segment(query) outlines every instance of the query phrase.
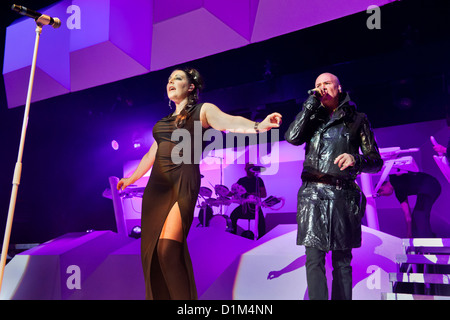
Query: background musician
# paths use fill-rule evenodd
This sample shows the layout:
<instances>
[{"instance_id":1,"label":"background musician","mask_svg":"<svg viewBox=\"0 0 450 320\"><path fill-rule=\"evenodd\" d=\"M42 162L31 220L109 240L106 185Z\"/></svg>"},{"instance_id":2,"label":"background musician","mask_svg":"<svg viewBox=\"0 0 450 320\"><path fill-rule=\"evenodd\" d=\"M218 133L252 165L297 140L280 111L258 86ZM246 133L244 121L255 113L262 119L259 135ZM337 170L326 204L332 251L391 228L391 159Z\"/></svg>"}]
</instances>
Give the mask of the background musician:
<instances>
[{"instance_id":1,"label":"background musician","mask_svg":"<svg viewBox=\"0 0 450 320\"><path fill-rule=\"evenodd\" d=\"M389 176L389 181L384 182L378 191L378 195L383 196L389 196L394 193L404 213L407 227L407 237L420 238L431 238L436 237L432 231L430 221L430 216L432 207L441 193L441 186L439 182L435 177L423 172L410 172L398 175L393 174ZM409 204L408 197L413 195L417 196L416 203L412 211Z\"/></svg>"},{"instance_id":2,"label":"background musician","mask_svg":"<svg viewBox=\"0 0 450 320\"><path fill-rule=\"evenodd\" d=\"M235 234L237 233L237 223L238 219L255 219L255 212L256 204L251 201L245 202L252 196L256 198L254 200L258 201L262 198L268 197L263 180L256 174L258 167L250 163L246 163L245 166L246 175L238 180L237 184L243 187L246 192L240 196L243 201L244 202L234 209L230 216L232 224L232 228L231 232ZM265 219L261 207L259 207L258 226L258 237L265 235Z\"/></svg>"}]
</instances>

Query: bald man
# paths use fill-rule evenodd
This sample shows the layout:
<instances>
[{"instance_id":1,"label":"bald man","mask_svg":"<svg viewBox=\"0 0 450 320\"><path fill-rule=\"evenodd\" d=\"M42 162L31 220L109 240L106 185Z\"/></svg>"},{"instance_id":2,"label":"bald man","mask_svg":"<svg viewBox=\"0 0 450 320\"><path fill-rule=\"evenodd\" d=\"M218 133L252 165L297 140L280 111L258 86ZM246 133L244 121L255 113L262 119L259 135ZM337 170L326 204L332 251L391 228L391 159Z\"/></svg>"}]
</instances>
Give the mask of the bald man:
<instances>
[{"instance_id":1,"label":"bald man","mask_svg":"<svg viewBox=\"0 0 450 320\"><path fill-rule=\"evenodd\" d=\"M305 142L305 159L301 176L302 184L298 193L297 218L298 227L297 244L306 246L306 268L309 299L328 300L328 292L325 268L325 256L328 251L332 251L333 278L331 299L352 299L352 248L361 247L361 219L365 210L365 196L354 181L360 172L378 172L383 164L370 124L365 114L356 111L356 107L347 93L343 92L339 79L331 73L323 73L316 78L315 87L285 134L286 141L294 145L301 145ZM358 153L361 148L362 154Z\"/></svg>"}]
</instances>

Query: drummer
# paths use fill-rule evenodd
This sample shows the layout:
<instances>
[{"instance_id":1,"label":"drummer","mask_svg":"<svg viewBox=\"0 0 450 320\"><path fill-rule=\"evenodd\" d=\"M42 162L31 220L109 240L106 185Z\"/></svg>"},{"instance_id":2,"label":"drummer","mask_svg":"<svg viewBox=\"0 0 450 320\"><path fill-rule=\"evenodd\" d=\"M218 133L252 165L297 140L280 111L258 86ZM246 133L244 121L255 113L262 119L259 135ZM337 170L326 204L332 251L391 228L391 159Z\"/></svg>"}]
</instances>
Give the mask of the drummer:
<instances>
[{"instance_id":1,"label":"drummer","mask_svg":"<svg viewBox=\"0 0 450 320\"><path fill-rule=\"evenodd\" d=\"M235 193L234 198L239 197L243 200L249 200L244 202L234 209L230 216L230 219L232 223L232 228L231 232L235 234L237 233L237 219L255 219L255 210L256 206L255 201L257 201L268 196L266 190L263 180L256 175L262 167L250 163L246 163L245 166L246 176L239 179L235 185L234 184L231 191ZM260 237L265 234L265 221L263 212L259 206L258 227L258 236Z\"/></svg>"}]
</instances>

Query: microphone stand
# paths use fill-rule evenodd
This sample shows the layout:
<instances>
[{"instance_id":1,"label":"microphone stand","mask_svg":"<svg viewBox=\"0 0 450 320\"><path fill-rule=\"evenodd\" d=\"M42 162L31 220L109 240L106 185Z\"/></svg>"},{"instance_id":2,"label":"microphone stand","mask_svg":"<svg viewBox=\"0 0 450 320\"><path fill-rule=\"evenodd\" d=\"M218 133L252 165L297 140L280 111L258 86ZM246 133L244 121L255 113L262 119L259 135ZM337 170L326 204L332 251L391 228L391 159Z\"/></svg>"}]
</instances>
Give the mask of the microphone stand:
<instances>
[{"instance_id":1,"label":"microphone stand","mask_svg":"<svg viewBox=\"0 0 450 320\"><path fill-rule=\"evenodd\" d=\"M17 161L15 166L12 189L7 220L2 249L0 267L0 293L2 286L3 278L10 238L15 207L19 183L20 185L20 180L22 168L22 160L25 138L29 115L30 106L36 65L37 55L40 37L43 25L36 21L36 33L35 44L31 69L28 89L24 114L22 129L19 148Z\"/></svg>"}]
</instances>

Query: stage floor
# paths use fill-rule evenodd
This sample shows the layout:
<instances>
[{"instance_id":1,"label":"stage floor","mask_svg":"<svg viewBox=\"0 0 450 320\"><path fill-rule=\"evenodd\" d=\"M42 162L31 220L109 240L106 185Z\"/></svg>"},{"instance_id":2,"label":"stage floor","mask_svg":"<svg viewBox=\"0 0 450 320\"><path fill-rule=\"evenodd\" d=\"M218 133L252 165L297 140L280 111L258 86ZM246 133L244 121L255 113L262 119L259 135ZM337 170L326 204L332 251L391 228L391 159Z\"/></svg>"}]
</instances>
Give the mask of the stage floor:
<instances>
[{"instance_id":1,"label":"stage floor","mask_svg":"<svg viewBox=\"0 0 450 320\"><path fill-rule=\"evenodd\" d=\"M87 233L70 233L16 255L6 266L0 298L5 300L16 299L79 300L139 300L144 299L144 288L140 257L140 240L121 236L111 231L95 231ZM279 225L257 240L252 240L226 232L222 226L196 227L194 223L188 238L188 244L194 269L199 300L307 300L304 247L295 245L296 233L296 225L292 224ZM353 298L357 300L380 300L383 292L392 292L389 277L389 272L396 272L396 255L402 253L402 239L363 226L363 247L353 250ZM329 284L331 289L331 261L327 255L326 267Z\"/></svg>"}]
</instances>

